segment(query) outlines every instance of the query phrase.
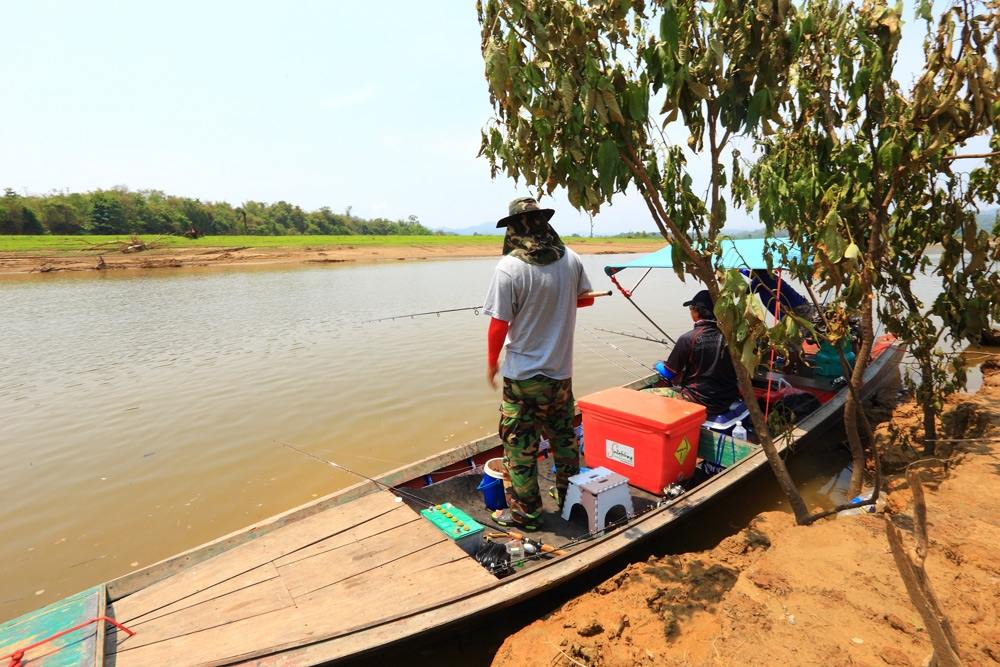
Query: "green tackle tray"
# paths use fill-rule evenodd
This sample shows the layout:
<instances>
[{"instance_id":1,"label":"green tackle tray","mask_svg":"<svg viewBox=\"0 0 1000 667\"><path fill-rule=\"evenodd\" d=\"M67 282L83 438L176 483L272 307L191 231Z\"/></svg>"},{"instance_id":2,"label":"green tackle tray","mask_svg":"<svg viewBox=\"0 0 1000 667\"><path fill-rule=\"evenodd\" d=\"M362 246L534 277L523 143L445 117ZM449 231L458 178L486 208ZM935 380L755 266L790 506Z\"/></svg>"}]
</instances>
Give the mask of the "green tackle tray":
<instances>
[{"instance_id":1,"label":"green tackle tray","mask_svg":"<svg viewBox=\"0 0 1000 667\"><path fill-rule=\"evenodd\" d=\"M421 515L450 538L457 541L482 531L484 527L463 511L450 503L443 503L420 511Z\"/></svg>"}]
</instances>

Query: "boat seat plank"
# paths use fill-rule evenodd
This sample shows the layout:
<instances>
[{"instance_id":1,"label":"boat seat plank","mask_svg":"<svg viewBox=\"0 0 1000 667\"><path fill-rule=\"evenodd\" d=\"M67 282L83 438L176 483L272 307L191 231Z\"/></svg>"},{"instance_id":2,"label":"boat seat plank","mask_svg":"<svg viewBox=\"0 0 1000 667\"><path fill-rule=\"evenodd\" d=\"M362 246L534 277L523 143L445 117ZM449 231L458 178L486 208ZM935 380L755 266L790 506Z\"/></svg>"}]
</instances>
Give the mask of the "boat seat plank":
<instances>
[{"instance_id":1,"label":"boat seat plank","mask_svg":"<svg viewBox=\"0 0 1000 667\"><path fill-rule=\"evenodd\" d=\"M350 632L366 624L385 619L474 590L497 581L450 540L445 540L376 569L364 572L308 594L297 600L295 609L274 611L188 634L170 641L163 641L129 648L127 641L120 645L114 661L117 667L175 664L225 664L341 634L349 636Z\"/></svg>"},{"instance_id":2,"label":"boat seat plank","mask_svg":"<svg viewBox=\"0 0 1000 667\"><path fill-rule=\"evenodd\" d=\"M409 555L450 539L406 506L405 510L413 514L414 520L352 543L279 568L279 572L294 599L365 572L399 561L404 562Z\"/></svg>"},{"instance_id":3,"label":"boat seat plank","mask_svg":"<svg viewBox=\"0 0 1000 667\"><path fill-rule=\"evenodd\" d=\"M273 563L268 563L242 574L209 587L193 595L183 598L172 603L149 612L128 622L129 627L134 628L160 617L180 611L252 586L279 577L277 570ZM113 603L112 607L116 614L120 612L116 609L118 603Z\"/></svg>"},{"instance_id":4,"label":"boat seat plank","mask_svg":"<svg viewBox=\"0 0 1000 667\"><path fill-rule=\"evenodd\" d=\"M214 585L230 580L264 564L315 543L396 509L399 505L396 497L385 491L379 491L350 502L310 516L240 545L138 591L115 602L116 620L125 623L155 610L197 594Z\"/></svg>"},{"instance_id":5,"label":"boat seat plank","mask_svg":"<svg viewBox=\"0 0 1000 667\"><path fill-rule=\"evenodd\" d=\"M161 616L147 622L128 626L137 633L130 638L121 633L118 637L119 642L114 650L118 652L177 638L182 638L190 633L258 616L269 612L289 610L295 604L280 578L273 578L167 615Z\"/></svg>"},{"instance_id":6,"label":"boat seat plank","mask_svg":"<svg viewBox=\"0 0 1000 667\"><path fill-rule=\"evenodd\" d=\"M445 588L458 591L472 590L484 584L494 585L498 580L451 541L447 540L412 553L404 558L377 569L368 570L297 598L295 603L303 610L337 608L338 613L348 612L354 625L405 611L407 601L419 602L416 606L422 606L438 598L439 590ZM385 590L392 590L392 596L386 596Z\"/></svg>"}]
</instances>

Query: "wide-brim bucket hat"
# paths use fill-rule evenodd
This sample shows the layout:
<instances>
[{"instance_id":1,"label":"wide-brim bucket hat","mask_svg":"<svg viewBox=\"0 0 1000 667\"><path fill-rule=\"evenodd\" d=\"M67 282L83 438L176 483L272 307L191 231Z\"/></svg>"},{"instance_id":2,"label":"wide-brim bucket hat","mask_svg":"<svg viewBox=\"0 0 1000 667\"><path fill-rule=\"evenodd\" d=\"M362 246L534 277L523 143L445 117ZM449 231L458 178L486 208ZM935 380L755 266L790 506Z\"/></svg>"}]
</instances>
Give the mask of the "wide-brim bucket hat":
<instances>
[{"instance_id":1,"label":"wide-brim bucket hat","mask_svg":"<svg viewBox=\"0 0 1000 667\"><path fill-rule=\"evenodd\" d=\"M530 213L539 215L545 222L549 221L555 213L554 209L544 208L540 208L537 200L532 197L520 197L511 201L508 208L508 215L498 221L496 227L501 228L506 227L512 220L521 215Z\"/></svg>"}]
</instances>

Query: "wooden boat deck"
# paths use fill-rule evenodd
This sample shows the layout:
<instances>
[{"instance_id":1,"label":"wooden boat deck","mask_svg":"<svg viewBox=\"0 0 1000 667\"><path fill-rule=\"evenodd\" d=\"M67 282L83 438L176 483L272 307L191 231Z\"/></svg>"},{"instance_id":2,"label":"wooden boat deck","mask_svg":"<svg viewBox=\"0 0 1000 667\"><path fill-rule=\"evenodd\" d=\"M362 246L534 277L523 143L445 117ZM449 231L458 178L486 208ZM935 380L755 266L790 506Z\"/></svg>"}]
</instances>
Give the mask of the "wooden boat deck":
<instances>
[{"instance_id":1,"label":"wooden boat deck","mask_svg":"<svg viewBox=\"0 0 1000 667\"><path fill-rule=\"evenodd\" d=\"M109 663L120 666L177 664L227 664L271 653L277 649L326 640L409 608L427 606L482 587L497 580L411 508L386 491L379 491L299 520L222 553L112 603L108 609L114 618L136 632L131 638L113 629L106 635L105 650Z\"/></svg>"}]
</instances>

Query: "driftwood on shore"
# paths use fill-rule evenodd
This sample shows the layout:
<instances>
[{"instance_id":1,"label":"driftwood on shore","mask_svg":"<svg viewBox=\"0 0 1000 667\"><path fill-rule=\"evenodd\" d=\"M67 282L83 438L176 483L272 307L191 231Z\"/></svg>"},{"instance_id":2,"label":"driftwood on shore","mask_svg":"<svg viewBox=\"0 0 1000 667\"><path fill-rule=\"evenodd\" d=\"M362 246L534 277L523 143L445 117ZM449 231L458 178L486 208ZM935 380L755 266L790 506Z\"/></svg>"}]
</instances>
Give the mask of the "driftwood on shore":
<instances>
[{"instance_id":1,"label":"driftwood on shore","mask_svg":"<svg viewBox=\"0 0 1000 667\"><path fill-rule=\"evenodd\" d=\"M117 239L98 243L92 243L83 238L81 241L88 250L109 251L107 250L115 251L127 254L146 251L164 247L162 240L165 236L160 236L153 240L148 242L145 241L137 235L133 234L126 240Z\"/></svg>"}]
</instances>

